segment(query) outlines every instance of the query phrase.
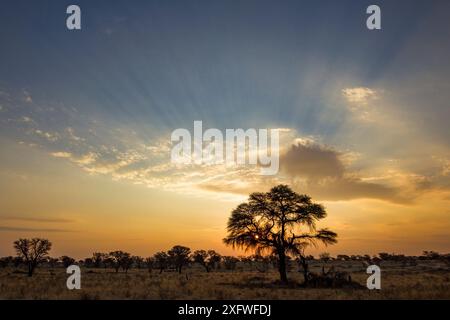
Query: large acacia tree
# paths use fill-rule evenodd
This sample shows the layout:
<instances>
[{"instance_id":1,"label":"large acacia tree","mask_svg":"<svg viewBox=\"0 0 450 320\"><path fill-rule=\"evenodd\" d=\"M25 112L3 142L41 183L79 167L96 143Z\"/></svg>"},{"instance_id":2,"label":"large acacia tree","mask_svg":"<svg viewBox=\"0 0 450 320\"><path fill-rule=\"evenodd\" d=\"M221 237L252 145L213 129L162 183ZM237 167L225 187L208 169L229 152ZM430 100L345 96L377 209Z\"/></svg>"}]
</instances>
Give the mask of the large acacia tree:
<instances>
[{"instance_id":1,"label":"large acacia tree","mask_svg":"<svg viewBox=\"0 0 450 320\"><path fill-rule=\"evenodd\" d=\"M310 196L297 194L286 185L280 185L273 187L268 193L252 193L247 202L241 204L233 210L227 226L228 236L222 240L227 245L248 250L255 250L258 255L265 251L274 253L278 259L278 266L281 282L288 283L286 269L286 257L288 253L297 254L308 245L316 245L321 242L326 245L336 243L337 234L327 229L316 229L316 222L326 217L326 212L324 206L312 202Z\"/></svg>"}]
</instances>

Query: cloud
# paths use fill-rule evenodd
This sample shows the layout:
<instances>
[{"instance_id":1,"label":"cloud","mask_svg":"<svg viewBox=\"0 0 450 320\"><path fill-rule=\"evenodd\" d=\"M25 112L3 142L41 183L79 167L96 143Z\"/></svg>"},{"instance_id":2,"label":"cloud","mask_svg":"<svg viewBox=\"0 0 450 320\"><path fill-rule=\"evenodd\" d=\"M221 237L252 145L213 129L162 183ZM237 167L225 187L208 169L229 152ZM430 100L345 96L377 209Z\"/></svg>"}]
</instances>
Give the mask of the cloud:
<instances>
[{"instance_id":1,"label":"cloud","mask_svg":"<svg viewBox=\"0 0 450 320\"><path fill-rule=\"evenodd\" d=\"M54 152L50 154L53 156L59 158L71 158L72 156L72 154L68 152Z\"/></svg>"},{"instance_id":2,"label":"cloud","mask_svg":"<svg viewBox=\"0 0 450 320\"><path fill-rule=\"evenodd\" d=\"M348 109L355 115L357 119L365 121L373 121L374 119L375 108L372 102L375 100L379 99L379 92L369 88L365 87L356 87L352 88L348 88L342 89L342 95L346 100Z\"/></svg>"},{"instance_id":3,"label":"cloud","mask_svg":"<svg viewBox=\"0 0 450 320\"><path fill-rule=\"evenodd\" d=\"M27 116L23 116L19 121L26 122L26 123L30 123L34 122L32 118L31 120L31 118Z\"/></svg>"},{"instance_id":4,"label":"cloud","mask_svg":"<svg viewBox=\"0 0 450 320\"><path fill-rule=\"evenodd\" d=\"M308 184L307 190L320 199L329 200L341 200L364 199L362 198L384 200L396 203L407 203L413 200L403 195L399 188L376 183L366 182L357 177L342 177L342 178L330 180L323 184L319 184L311 181Z\"/></svg>"},{"instance_id":5,"label":"cloud","mask_svg":"<svg viewBox=\"0 0 450 320\"><path fill-rule=\"evenodd\" d=\"M59 135L56 133L49 132L43 131L39 129L35 130L34 131L34 132L36 135L41 137L44 138L50 142L54 142L58 140L59 139Z\"/></svg>"},{"instance_id":6,"label":"cloud","mask_svg":"<svg viewBox=\"0 0 450 320\"><path fill-rule=\"evenodd\" d=\"M70 223L74 222L73 220L62 218L41 217L37 217L19 216L3 216L2 215L1 220L5 220L24 221L32 222L53 223Z\"/></svg>"},{"instance_id":7,"label":"cloud","mask_svg":"<svg viewBox=\"0 0 450 320\"><path fill-rule=\"evenodd\" d=\"M367 182L350 171L346 167L344 163L345 155L335 150L318 144L310 143L298 143L293 145L286 153L281 156L280 161L281 169L290 177L295 188L303 190L302 192L310 193L316 197L326 200L348 200L362 198L369 198L385 200L395 202L404 202L407 200L400 196L400 190L396 187L374 182Z\"/></svg>"},{"instance_id":8,"label":"cloud","mask_svg":"<svg viewBox=\"0 0 450 320\"><path fill-rule=\"evenodd\" d=\"M67 126L66 131L68 134L70 139L76 142L80 142L85 140L85 139L80 137L75 134L75 130L73 128L69 127L68 128Z\"/></svg>"},{"instance_id":9,"label":"cloud","mask_svg":"<svg viewBox=\"0 0 450 320\"><path fill-rule=\"evenodd\" d=\"M299 143L291 147L282 157L280 161L281 165L281 169L292 175L298 176L302 176L309 178L340 177L344 172L344 166L340 158L341 154L331 149L308 142L306 143Z\"/></svg>"},{"instance_id":10,"label":"cloud","mask_svg":"<svg viewBox=\"0 0 450 320\"><path fill-rule=\"evenodd\" d=\"M0 232L74 232L76 231L66 229L46 228L36 228L20 227L16 227L0 226Z\"/></svg>"},{"instance_id":11,"label":"cloud","mask_svg":"<svg viewBox=\"0 0 450 320\"><path fill-rule=\"evenodd\" d=\"M265 190L276 184L283 183L290 184L300 192L309 194L322 200L346 200L364 198L379 199L394 202L406 202L400 195L398 187L389 185L383 180L379 181L372 175L370 181L365 181L363 176L359 176L347 168L348 162L355 159L355 153L342 152L335 149L318 143L316 139L308 136L300 137L293 129L284 129L287 135L281 138L280 174L272 177L260 177L258 167L250 166L229 167L224 164L211 166L193 165L178 166L170 161L170 143L161 139L151 145L134 143L121 150L115 147L103 145L99 147L91 146L87 148L96 152L79 153L81 151L56 151L50 154L55 157L68 159L90 174L108 175L114 180L126 180L149 187L162 189L187 194L205 195L209 197L236 199L236 195L243 196L255 191Z\"/></svg>"},{"instance_id":12,"label":"cloud","mask_svg":"<svg viewBox=\"0 0 450 320\"><path fill-rule=\"evenodd\" d=\"M97 156L95 153L91 152L88 153L80 156L76 156L69 152L59 151L57 152L52 152L51 155L58 158L65 158L81 166L84 166L89 165L95 162L97 158Z\"/></svg>"},{"instance_id":13,"label":"cloud","mask_svg":"<svg viewBox=\"0 0 450 320\"><path fill-rule=\"evenodd\" d=\"M346 88L342 90L343 97L344 96L347 100L347 101L353 104L364 105L366 105L370 100L375 99L378 97L378 93L374 90L366 87L356 87L352 88Z\"/></svg>"},{"instance_id":14,"label":"cloud","mask_svg":"<svg viewBox=\"0 0 450 320\"><path fill-rule=\"evenodd\" d=\"M24 101L28 103L33 103L33 100L31 95L27 90L23 90Z\"/></svg>"},{"instance_id":15,"label":"cloud","mask_svg":"<svg viewBox=\"0 0 450 320\"><path fill-rule=\"evenodd\" d=\"M419 190L420 185L406 176L411 172L398 170L407 178L383 178L389 175L382 168L387 168L379 154L370 153L374 146L364 150L365 144L357 150L345 151L325 145L320 141L327 137L305 135L292 128L280 126L280 174L272 177L260 177L258 168L254 166L230 167L225 165L202 166L198 165L178 166L170 161L171 145L169 132L151 132L147 135L138 135L139 128L121 127L103 120L92 119L82 114L73 114L72 108L61 107L52 110L42 107L32 114L24 114L16 115L16 119L32 119L36 124L33 129L16 127L45 139L33 140L39 147L47 150L54 157L68 160L90 174L108 175L113 180L126 180L135 184L187 194L236 199L236 195L242 196L254 191L266 190L275 184L282 183L291 185L301 192L308 193L323 200L344 200L364 198L379 199L394 202L405 202L406 196L401 196L402 191L413 199ZM380 98L382 91L364 87L351 87L338 91L346 100L349 108L357 119L381 118L374 111L373 101ZM59 121L39 128L37 124L48 123L48 119L59 119ZM449 171L447 163L442 162L442 174L447 175ZM346 145L357 145L350 140L353 135L346 138ZM37 109L39 105L35 103L33 107ZM395 169L396 163L389 166ZM50 111L52 117L47 116Z\"/></svg>"}]
</instances>

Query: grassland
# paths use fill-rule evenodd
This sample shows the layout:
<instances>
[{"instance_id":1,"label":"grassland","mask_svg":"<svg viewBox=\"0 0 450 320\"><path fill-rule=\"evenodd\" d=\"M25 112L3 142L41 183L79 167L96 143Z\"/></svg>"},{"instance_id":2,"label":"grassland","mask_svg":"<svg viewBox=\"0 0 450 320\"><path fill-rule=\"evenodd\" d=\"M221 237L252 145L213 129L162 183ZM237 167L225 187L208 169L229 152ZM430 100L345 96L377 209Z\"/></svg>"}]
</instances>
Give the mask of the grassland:
<instances>
[{"instance_id":1,"label":"grassland","mask_svg":"<svg viewBox=\"0 0 450 320\"><path fill-rule=\"evenodd\" d=\"M0 299L170 299L346 299L450 299L450 270L447 266L431 261L425 261L414 266L410 266L399 263L382 263L381 290L330 288L302 288L302 276L295 266L289 273L290 284L286 286L277 283L278 275L274 269L262 272L242 268L232 271L220 270L208 273L195 266L188 268L181 274L174 272L150 272L145 269L133 269L126 272L115 273L112 269L90 269L82 268L82 290L67 290L66 281L68 276L63 268L39 268L33 277L28 277L21 270L10 268L0 269ZM326 269L332 265L338 269L349 273L354 281L364 286L368 275L361 264L353 262L335 261L325 264ZM318 262L311 266L312 271L319 272L324 264Z\"/></svg>"}]
</instances>

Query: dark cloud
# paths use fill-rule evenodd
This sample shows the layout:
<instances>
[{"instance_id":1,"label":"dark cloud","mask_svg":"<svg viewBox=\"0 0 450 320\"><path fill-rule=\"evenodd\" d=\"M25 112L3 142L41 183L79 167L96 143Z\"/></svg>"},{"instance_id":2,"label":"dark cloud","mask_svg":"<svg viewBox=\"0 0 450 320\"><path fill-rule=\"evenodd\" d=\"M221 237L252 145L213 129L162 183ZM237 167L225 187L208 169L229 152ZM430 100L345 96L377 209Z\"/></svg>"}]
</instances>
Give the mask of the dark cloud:
<instances>
[{"instance_id":1,"label":"dark cloud","mask_svg":"<svg viewBox=\"0 0 450 320\"><path fill-rule=\"evenodd\" d=\"M303 144L291 145L291 147L280 159L280 166L282 171L295 181L295 178L303 178L307 182L296 188L300 193L308 193L319 199L328 200L348 200L362 198L369 198L385 200L393 202L405 203L409 201L406 197L402 196L397 188L375 183L366 182L348 172L341 158L343 154L332 149L314 143ZM294 189L296 185L294 182Z\"/></svg>"},{"instance_id":2,"label":"dark cloud","mask_svg":"<svg viewBox=\"0 0 450 320\"><path fill-rule=\"evenodd\" d=\"M334 150L320 146L320 145L310 143L308 144L299 144L293 146L281 157L280 162L281 170L282 170L291 175L309 178L339 177L343 175L344 171L344 166L340 159L341 154Z\"/></svg>"},{"instance_id":3,"label":"dark cloud","mask_svg":"<svg viewBox=\"0 0 450 320\"><path fill-rule=\"evenodd\" d=\"M384 200L397 203L408 203L412 201L414 197L408 197L402 193L400 189L380 184L367 182L357 178L343 177L329 180L325 183L321 183L319 184L308 180L307 187L308 192L319 199L328 200L348 200L366 198Z\"/></svg>"}]
</instances>

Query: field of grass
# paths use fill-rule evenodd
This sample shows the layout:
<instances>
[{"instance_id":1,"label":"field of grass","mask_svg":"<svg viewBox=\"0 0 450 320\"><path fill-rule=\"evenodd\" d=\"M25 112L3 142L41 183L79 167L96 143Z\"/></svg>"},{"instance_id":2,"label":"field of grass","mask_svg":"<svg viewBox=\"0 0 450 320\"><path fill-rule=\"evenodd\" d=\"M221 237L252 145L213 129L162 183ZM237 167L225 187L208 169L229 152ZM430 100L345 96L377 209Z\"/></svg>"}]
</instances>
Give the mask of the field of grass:
<instances>
[{"instance_id":1,"label":"field of grass","mask_svg":"<svg viewBox=\"0 0 450 320\"><path fill-rule=\"evenodd\" d=\"M363 266L353 262L336 261L325 265L329 267L333 263L337 269L350 273L353 280L365 287L360 289L340 288L305 288L301 286L302 276L295 267L289 273L290 284L286 287L277 283L278 273L272 269L266 272L243 270L228 271L222 270L207 273L201 269L194 267L188 268L181 274L174 272L164 272L160 274L156 271L150 273L145 269L132 269L127 273L121 272L117 273L109 269L82 269L82 290L67 290L66 281L68 276L63 268L39 268L34 276L29 278L22 271L11 268L0 269L0 299L256 299L260 300L267 299L450 299L450 269L431 261L413 266L406 266L399 263L381 264L381 290L368 290L365 286L367 275ZM312 271L320 273L323 263L318 263L311 266Z\"/></svg>"}]
</instances>

